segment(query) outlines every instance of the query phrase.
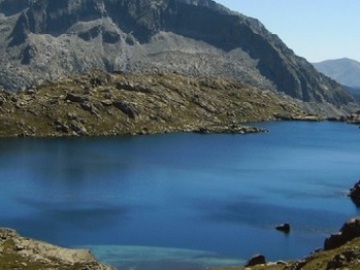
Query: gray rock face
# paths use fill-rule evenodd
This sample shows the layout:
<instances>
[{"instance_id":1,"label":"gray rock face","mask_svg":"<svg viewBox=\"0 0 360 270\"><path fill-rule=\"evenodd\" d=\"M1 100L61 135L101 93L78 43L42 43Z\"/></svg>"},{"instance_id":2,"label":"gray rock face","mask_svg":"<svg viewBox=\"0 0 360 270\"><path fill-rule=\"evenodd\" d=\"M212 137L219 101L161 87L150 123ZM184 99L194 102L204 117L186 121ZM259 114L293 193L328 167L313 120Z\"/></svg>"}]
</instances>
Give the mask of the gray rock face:
<instances>
[{"instance_id":1,"label":"gray rock face","mask_svg":"<svg viewBox=\"0 0 360 270\"><path fill-rule=\"evenodd\" d=\"M139 72L156 70L168 72L174 71L195 76L201 75L226 76L265 89L276 90L305 101L328 102L335 104L341 104L352 101L352 97L338 84L319 73L304 59L298 57L276 36L267 31L259 21L231 11L211 0L64 0L60 1L44 0L0 0L0 52L3 57L0 61L0 83L6 90L12 90L54 79L76 72L82 72L94 69L113 71Z\"/></svg>"}]
</instances>

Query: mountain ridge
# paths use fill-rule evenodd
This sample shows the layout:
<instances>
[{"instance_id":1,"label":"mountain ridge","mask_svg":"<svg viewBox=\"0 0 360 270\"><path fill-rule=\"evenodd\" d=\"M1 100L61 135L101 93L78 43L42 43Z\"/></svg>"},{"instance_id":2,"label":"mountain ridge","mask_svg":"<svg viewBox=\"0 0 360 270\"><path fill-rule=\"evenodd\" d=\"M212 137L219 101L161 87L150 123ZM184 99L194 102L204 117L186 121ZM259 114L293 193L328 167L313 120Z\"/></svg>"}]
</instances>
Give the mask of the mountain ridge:
<instances>
[{"instance_id":1,"label":"mountain ridge","mask_svg":"<svg viewBox=\"0 0 360 270\"><path fill-rule=\"evenodd\" d=\"M61 1L39 0L20 1L1 0L0 5L0 20L2 24L0 28L0 53L6 57L0 63L0 85L9 90L18 89L71 74L75 72L79 73L95 69L102 69L108 71L141 72L158 70L166 72L178 72L192 76L225 76L268 90L278 91L304 101L343 104L353 101L351 95L335 82L320 74L304 59L297 56L275 35L270 33L259 21L230 10L210 0L132 0L65 0Z\"/></svg>"},{"instance_id":2,"label":"mountain ridge","mask_svg":"<svg viewBox=\"0 0 360 270\"><path fill-rule=\"evenodd\" d=\"M360 88L360 62L349 58L342 58L338 59L335 59L322 61L317 63L312 63L320 72L346 86L353 88Z\"/></svg>"}]
</instances>

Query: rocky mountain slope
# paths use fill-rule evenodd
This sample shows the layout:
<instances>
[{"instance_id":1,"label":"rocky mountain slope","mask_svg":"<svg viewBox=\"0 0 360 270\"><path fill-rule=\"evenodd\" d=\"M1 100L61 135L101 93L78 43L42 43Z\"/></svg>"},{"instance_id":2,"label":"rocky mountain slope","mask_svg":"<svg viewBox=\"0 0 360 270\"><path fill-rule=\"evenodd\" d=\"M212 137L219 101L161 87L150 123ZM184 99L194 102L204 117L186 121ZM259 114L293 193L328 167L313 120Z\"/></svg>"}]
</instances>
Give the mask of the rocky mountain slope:
<instances>
[{"instance_id":1,"label":"rocky mountain slope","mask_svg":"<svg viewBox=\"0 0 360 270\"><path fill-rule=\"evenodd\" d=\"M338 84L319 73L305 59L297 57L277 36L270 33L259 21L231 11L210 0L25 0L0 0L0 85L7 90L21 89L27 86L58 78L65 75L97 69L105 70L109 72L117 71L136 72L152 71L177 72L194 76L226 76L262 89L279 91L301 100L315 102L329 102L333 104L342 104L352 101L352 97Z\"/></svg>"},{"instance_id":2,"label":"rocky mountain slope","mask_svg":"<svg viewBox=\"0 0 360 270\"><path fill-rule=\"evenodd\" d=\"M348 86L352 88L360 88L360 63L354 60L346 58L341 58L343 59L328 60L313 64L315 68L324 74L335 80L343 85Z\"/></svg>"},{"instance_id":3,"label":"rocky mountain slope","mask_svg":"<svg viewBox=\"0 0 360 270\"><path fill-rule=\"evenodd\" d=\"M102 71L94 71L80 76L76 75L53 82L30 88L18 93L0 92L0 136L58 136L97 135L144 134L184 131L185 132L216 133L238 133L261 132L255 128L247 128L238 124L243 122L282 119L316 119L305 112L301 102L295 101L285 96L281 97L270 91L265 91L249 86L241 84L236 81L222 78L211 78L207 77L193 78L177 74L152 73L144 74L109 74Z\"/></svg>"}]
</instances>

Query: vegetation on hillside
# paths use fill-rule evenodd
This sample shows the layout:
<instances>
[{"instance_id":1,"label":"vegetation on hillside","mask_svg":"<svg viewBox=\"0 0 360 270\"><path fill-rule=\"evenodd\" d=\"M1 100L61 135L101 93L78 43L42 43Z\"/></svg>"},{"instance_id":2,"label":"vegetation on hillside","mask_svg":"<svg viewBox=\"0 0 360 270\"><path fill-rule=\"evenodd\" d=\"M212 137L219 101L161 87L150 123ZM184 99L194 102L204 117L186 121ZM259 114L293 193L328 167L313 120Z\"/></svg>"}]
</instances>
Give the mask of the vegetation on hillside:
<instances>
[{"instance_id":1,"label":"vegetation on hillside","mask_svg":"<svg viewBox=\"0 0 360 270\"><path fill-rule=\"evenodd\" d=\"M246 128L240 123L281 119L311 119L312 117L302 109L301 103L268 91L262 91L250 86L244 85L230 79L205 77L197 78L189 77L172 73L134 74L110 74L100 71L94 71L82 75L74 76L32 87L18 93L0 92L0 136L80 136L139 134L148 134L170 132L192 132L245 133L262 131L255 128Z\"/></svg>"}]
</instances>

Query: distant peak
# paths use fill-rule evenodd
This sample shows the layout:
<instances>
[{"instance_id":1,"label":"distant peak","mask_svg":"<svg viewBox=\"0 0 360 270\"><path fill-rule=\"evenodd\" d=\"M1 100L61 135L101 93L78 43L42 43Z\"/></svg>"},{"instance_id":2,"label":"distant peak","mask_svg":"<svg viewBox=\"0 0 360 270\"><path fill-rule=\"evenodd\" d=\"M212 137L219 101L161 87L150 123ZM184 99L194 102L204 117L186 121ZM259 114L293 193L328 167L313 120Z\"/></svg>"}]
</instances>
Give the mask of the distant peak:
<instances>
[{"instance_id":1,"label":"distant peak","mask_svg":"<svg viewBox=\"0 0 360 270\"><path fill-rule=\"evenodd\" d=\"M346 57L342 57L344 58L329 59L321 61L315 62L312 63L317 64L328 63L333 62L355 62L360 64L360 62L359 61Z\"/></svg>"}]
</instances>

